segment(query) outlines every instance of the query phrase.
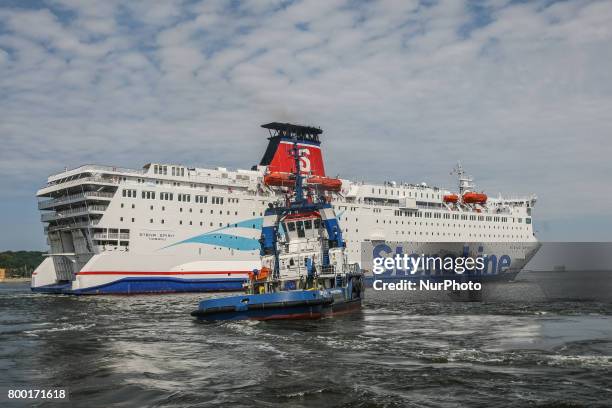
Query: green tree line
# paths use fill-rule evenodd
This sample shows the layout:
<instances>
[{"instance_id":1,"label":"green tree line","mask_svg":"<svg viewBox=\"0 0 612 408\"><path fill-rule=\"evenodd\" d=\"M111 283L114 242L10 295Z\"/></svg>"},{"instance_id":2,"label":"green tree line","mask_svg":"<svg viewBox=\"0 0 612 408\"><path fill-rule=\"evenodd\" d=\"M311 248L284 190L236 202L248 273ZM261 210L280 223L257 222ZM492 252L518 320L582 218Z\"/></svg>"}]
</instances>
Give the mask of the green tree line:
<instances>
[{"instance_id":1,"label":"green tree line","mask_svg":"<svg viewBox=\"0 0 612 408\"><path fill-rule=\"evenodd\" d=\"M7 251L3 252L0 252L0 268L7 269L7 276L31 276L32 271L42 262L44 258L43 256L44 252L36 251Z\"/></svg>"}]
</instances>

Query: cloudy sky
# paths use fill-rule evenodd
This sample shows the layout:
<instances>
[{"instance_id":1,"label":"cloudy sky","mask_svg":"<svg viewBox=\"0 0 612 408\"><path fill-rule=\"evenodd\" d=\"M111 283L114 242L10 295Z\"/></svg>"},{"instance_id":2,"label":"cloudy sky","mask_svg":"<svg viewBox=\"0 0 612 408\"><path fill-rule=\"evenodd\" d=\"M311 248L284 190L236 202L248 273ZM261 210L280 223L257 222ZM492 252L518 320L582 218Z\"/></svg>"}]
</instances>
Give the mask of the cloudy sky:
<instances>
[{"instance_id":1,"label":"cloudy sky","mask_svg":"<svg viewBox=\"0 0 612 408\"><path fill-rule=\"evenodd\" d=\"M452 188L456 182L448 173L459 159L489 195L536 193L539 199L534 218L539 237L546 240L612 240L612 2L583 0L553 1L334 1L156 1L0 0L0 250L46 248L34 195L50 173L89 162L138 168L148 161L247 168L258 161L264 149L266 132L258 126L269 121L290 121L322 127L328 172L359 180L425 182Z\"/></svg>"}]
</instances>

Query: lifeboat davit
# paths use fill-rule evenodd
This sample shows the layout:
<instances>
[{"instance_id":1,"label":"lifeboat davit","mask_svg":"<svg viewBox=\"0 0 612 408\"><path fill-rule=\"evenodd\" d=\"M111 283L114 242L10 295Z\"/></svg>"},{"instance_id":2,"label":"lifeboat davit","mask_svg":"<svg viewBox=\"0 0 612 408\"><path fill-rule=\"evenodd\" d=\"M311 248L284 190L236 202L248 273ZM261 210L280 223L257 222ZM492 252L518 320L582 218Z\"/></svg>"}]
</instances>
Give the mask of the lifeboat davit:
<instances>
[{"instance_id":1,"label":"lifeboat davit","mask_svg":"<svg viewBox=\"0 0 612 408\"><path fill-rule=\"evenodd\" d=\"M292 187L296 184L292 174L288 173L280 172L272 172L264 176L264 184L271 186Z\"/></svg>"},{"instance_id":2,"label":"lifeboat davit","mask_svg":"<svg viewBox=\"0 0 612 408\"><path fill-rule=\"evenodd\" d=\"M313 176L306 179L309 184L317 185L324 190L330 191L334 191L336 192L341 190L342 185L342 181L339 179L331 178L320 176Z\"/></svg>"},{"instance_id":3,"label":"lifeboat davit","mask_svg":"<svg viewBox=\"0 0 612 408\"><path fill-rule=\"evenodd\" d=\"M456 194L448 194L443 196L443 201L447 203L457 203L459 199L458 195Z\"/></svg>"},{"instance_id":4,"label":"lifeboat davit","mask_svg":"<svg viewBox=\"0 0 612 408\"><path fill-rule=\"evenodd\" d=\"M487 199L488 198L486 194L482 193L468 192L463 195L463 202L469 204L482 204L486 203Z\"/></svg>"}]
</instances>

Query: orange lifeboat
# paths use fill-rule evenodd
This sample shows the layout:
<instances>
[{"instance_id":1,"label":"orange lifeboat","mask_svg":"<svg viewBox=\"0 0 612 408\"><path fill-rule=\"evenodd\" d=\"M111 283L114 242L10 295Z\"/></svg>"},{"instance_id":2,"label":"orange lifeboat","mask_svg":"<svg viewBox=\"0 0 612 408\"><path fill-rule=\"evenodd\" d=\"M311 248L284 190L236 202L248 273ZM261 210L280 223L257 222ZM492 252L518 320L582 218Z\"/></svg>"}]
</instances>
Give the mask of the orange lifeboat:
<instances>
[{"instance_id":1,"label":"orange lifeboat","mask_svg":"<svg viewBox=\"0 0 612 408\"><path fill-rule=\"evenodd\" d=\"M320 176L313 176L307 179L308 184L313 184L319 186L324 190L333 191L340 191L342 186L342 181L339 179L331 178Z\"/></svg>"},{"instance_id":2,"label":"orange lifeboat","mask_svg":"<svg viewBox=\"0 0 612 408\"><path fill-rule=\"evenodd\" d=\"M482 204L486 203L487 199L488 198L486 194L482 193L480 193L468 192L463 195L463 202L469 204Z\"/></svg>"},{"instance_id":3,"label":"orange lifeboat","mask_svg":"<svg viewBox=\"0 0 612 408\"><path fill-rule=\"evenodd\" d=\"M264 183L269 186L293 187L295 184L295 180L292 174L283 172L272 172L264 176Z\"/></svg>"},{"instance_id":4,"label":"orange lifeboat","mask_svg":"<svg viewBox=\"0 0 612 408\"><path fill-rule=\"evenodd\" d=\"M295 180L293 174L282 172L272 172L264 176L264 183L269 186L291 187L295 186ZM309 184L314 185L324 190L337 192L341 190L342 182L340 179L330 178L322 176L311 176L305 181Z\"/></svg>"},{"instance_id":5,"label":"orange lifeboat","mask_svg":"<svg viewBox=\"0 0 612 408\"><path fill-rule=\"evenodd\" d=\"M270 270L270 269L266 267L262 267L258 274L257 275L253 272L248 272L249 278L252 281L260 281L265 280L269 276Z\"/></svg>"},{"instance_id":6,"label":"orange lifeboat","mask_svg":"<svg viewBox=\"0 0 612 408\"><path fill-rule=\"evenodd\" d=\"M456 194L448 194L443 196L443 201L447 203L457 203L459 199L458 195Z\"/></svg>"}]
</instances>

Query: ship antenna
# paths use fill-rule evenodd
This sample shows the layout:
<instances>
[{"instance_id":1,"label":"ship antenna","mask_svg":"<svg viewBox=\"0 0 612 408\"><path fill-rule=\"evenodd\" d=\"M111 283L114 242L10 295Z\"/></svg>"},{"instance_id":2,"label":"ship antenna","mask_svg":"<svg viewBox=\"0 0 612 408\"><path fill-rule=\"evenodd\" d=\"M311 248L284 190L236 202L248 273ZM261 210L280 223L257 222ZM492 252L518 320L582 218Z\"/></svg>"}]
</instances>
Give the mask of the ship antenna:
<instances>
[{"instance_id":1,"label":"ship antenna","mask_svg":"<svg viewBox=\"0 0 612 408\"><path fill-rule=\"evenodd\" d=\"M470 176L467 176L462 165L460 161L458 161L456 166L453 169L450 174L452 175L457 174L459 181L459 194L463 195L465 193L473 190L474 187L473 180Z\"/></svg>"}]
</instances>

